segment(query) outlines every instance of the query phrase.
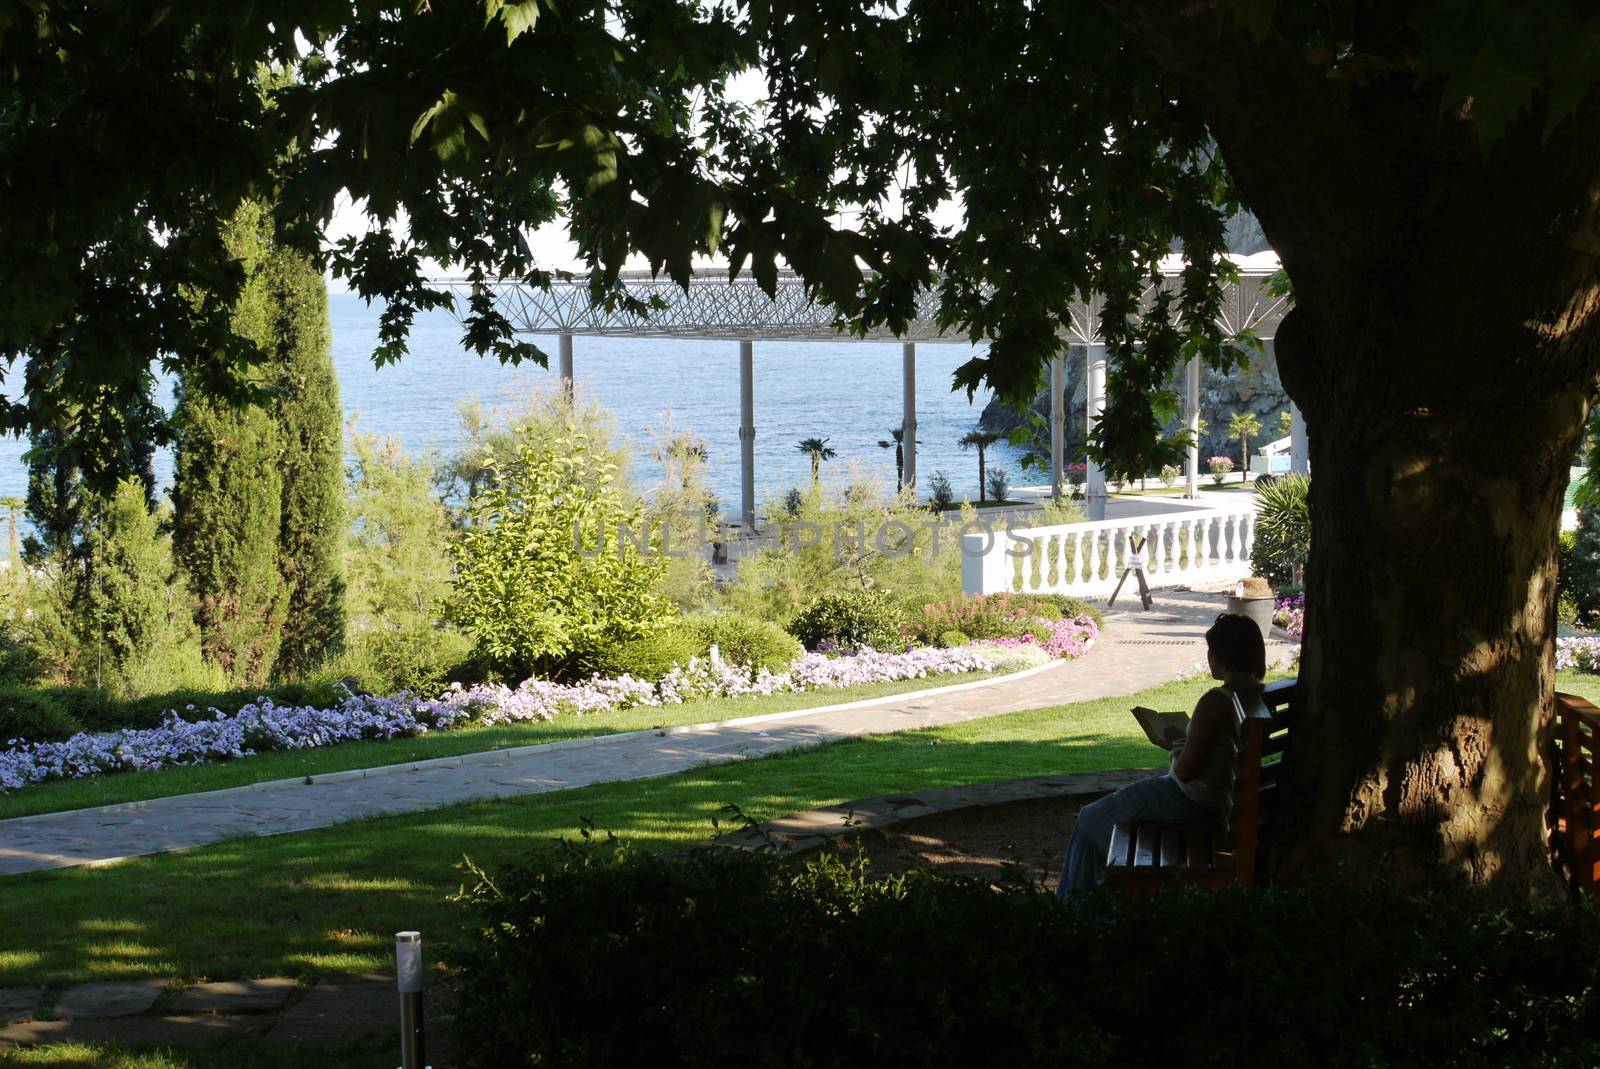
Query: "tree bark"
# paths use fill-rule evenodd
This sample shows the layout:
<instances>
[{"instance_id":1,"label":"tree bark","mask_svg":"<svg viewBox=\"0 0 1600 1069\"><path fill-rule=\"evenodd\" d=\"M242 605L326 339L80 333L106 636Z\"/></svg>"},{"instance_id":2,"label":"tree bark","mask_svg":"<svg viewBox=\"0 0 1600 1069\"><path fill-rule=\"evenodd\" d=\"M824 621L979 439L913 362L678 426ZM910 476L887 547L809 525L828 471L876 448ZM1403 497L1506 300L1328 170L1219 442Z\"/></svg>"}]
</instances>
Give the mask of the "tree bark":
<instances>
[{"instance_id":1,"label":"tree bark","mask_svg":"<svg viewBox=\"0 0 1600 1069\"><path fill-rule=\"evenodd\" d=\"M1441 112L1439 90L1404 74L1341 90L1285 42L1232 30L1209 3L1104 0L1200 107L1241 190L1294 281L1296 306L1280 327L1275 345L1282 381L1306 419L1312 459L1312 538L1297 727L1275 866L1290 879L1349 861L1402 885L1473 882L1522 897L1555 889L1543 832L1549 785L1545 757L1554 685L1556 542L1565 483L1600 376L1600 90L1548 133L1540 101L1486 152L1479 145L1468 108Z\"/></svg>"}]
</instances>

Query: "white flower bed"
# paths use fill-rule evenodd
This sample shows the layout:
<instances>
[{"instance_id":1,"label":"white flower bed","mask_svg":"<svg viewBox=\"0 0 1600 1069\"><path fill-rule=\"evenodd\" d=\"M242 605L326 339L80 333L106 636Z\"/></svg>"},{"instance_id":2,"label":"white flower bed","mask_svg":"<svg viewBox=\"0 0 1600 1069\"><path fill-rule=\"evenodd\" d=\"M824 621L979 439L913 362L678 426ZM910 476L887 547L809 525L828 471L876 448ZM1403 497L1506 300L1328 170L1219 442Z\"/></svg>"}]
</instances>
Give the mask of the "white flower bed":
<instances>
[{"instance_id":1,"label":"white flower bed","mask_svg":"<svg viewBox=\"0 0 1600 1069\"><path fill-rule=\"evenodd\" d=\"M718 697L740 697L859 685L995 669L995 661L978 650L921 648L898 654L864 650L848 656L803 655L788 670L776 674L729 664L714 655L675 669L657 684L625 677L564 684L530 679L516 688L486 685L452 689L434 702L403 694L390 697L353 696L331 709L275 705L264 698L231 716L218 712L209 719L187 720L172 712L158 728L79 734L58 743L9 739L9 749L0 752L0 792L57 779L74 779L112 772L148 770L234 759L274 750L306 749L349 741L415 736L468 723L494 724L553 719L558 715L587 715L638 706L672 705Z\"/></svg>"}]
</instances>

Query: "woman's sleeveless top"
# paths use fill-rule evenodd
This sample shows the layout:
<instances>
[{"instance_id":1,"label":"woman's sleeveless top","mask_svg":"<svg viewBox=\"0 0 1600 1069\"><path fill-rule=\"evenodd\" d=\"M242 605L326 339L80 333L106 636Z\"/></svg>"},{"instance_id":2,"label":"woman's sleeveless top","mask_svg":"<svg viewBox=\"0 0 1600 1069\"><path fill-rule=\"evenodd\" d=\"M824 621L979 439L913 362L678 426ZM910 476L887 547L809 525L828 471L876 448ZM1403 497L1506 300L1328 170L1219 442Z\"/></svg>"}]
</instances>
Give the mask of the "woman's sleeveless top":
<instances>
[{"instance_id":1,"label":"woman's sleeveless top","mask_svg":"<svg viewBox=\"0 0 1600 1069\"><path fill-rule=\"evenodd\" d=\"M1172 777L1186 796L1199 804L1217 807L1223 806L1233 753L1232 740L1235 727L1232 711L1232 696L1238 694L1246 702L1262 689L1262 681L1249 677L1226 680L1218 689L1229 697L1230 715L1224 729L1211 737L1201 773L1189 781L1178 780L1176 776ZM1172 760L1174 765L1181 750L1175 748Z\"/></svg>"}]
</instances>

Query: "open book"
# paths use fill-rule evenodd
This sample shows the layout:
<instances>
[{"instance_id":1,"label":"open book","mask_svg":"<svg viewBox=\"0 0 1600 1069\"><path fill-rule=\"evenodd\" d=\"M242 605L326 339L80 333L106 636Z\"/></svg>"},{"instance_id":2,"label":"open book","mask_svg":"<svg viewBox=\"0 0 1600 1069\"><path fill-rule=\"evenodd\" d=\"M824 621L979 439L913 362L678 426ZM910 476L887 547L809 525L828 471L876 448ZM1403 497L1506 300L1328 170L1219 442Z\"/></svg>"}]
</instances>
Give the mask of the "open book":
<instances>
[{"instance_id":1,"label":"open book","mask_svg":"<svg viewBox=\"0 0 1600 1069\"><path fill-rule=\"evenodd\" d=\"M1131 710L1134 717L1144 731L1151 742L1164 749L1170 749L1171 741L1167 736L1175 730L1177 734L1185 734L1190 718L1188 714L1181 712L1160 712L1144 707L1135 707Z\"/></svg>"}]
</instances>

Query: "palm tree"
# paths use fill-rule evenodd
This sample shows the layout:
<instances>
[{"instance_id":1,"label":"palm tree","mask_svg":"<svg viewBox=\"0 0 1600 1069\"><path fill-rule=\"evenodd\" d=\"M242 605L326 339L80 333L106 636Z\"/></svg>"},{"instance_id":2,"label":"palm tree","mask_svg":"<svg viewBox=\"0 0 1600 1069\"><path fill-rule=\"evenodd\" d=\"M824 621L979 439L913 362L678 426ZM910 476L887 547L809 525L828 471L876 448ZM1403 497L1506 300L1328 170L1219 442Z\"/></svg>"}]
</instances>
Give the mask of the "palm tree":
<instances>
[{"instance_id":1,"label":"palm tree","mask_svg":"<svg viewBox=\"0 0 1600 1069\"><path fill-rule=\"evenodd\" d=\"M1229 439L1240 439L1242 448L1241 481L1248 481L1248 447L1250 437L1259 433L1262 428L1261 421L1255 414L1241 411L1230 417L1227 425Z\"/></svg>"},{"instance_id":2,"label":"palm tree","mask_svg":"<svg viewBox=\"0 0 1600 1069\"><path fill-rule=\"evenodd\" d=\"M814 486L819 480L821 462L833 459L837 456L837 452L826 445L829 439L812 437L802 440L797 445L798 450L810 456L812 482Z\"/></svg>"},{"instance_id":3,"label":"palm tree","mask_svg":"<svg viewBox=\"0 0 1600 1069\"><path fill-rule=\"evenodd\" d=\"M980 504L985 501L985 481L987 469L985 461L985 453L987 448L999 441L1003 437L1000 433L986 430L980 425L963 436L958 443L963 449L976 447L978 456Z\"/></svg>"},{"instance_id":4,"label":"palm tree","mask_svg":"<svg viewBox=\"0 0 1600 1069\"><path fill-rule=\"evenodd\" d=\"M897 479L897 493L901 492L903 488L904 454L903 450L904 438L904 422L890 431L890 439L878 440L877 445L882 448L894 448Z\"/></svg>"}]
</instances>

